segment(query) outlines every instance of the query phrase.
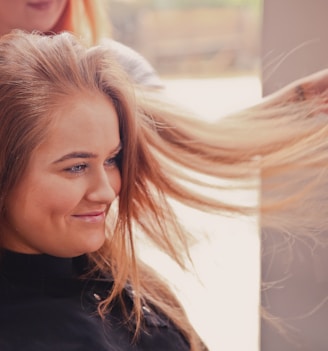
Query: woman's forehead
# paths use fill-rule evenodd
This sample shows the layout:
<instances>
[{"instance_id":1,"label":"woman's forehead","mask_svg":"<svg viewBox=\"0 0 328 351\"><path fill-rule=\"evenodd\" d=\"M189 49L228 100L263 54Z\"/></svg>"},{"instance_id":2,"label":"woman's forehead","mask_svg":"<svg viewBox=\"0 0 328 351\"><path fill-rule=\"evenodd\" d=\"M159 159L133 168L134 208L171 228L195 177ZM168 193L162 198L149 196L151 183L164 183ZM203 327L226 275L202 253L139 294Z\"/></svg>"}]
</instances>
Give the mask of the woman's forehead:
<instances>
[{"instance_id":1,"label":"woman's forehead","mask_svg":"<svg viewBox=\"0 0 328 351\"><path fill-rule=\"evenodd\" d=\"M71 152L79 150L89 151L98 150L102 148L107 149L115 148L120 143L120 137L118 117L113 103L102 94L88 96L82 95L64 103L62 107L52 113L51 121L47 127L47 136L44 141L37 149L51 151L57 155L60 150L71 150Z\"/></svg>"}]
</instances>

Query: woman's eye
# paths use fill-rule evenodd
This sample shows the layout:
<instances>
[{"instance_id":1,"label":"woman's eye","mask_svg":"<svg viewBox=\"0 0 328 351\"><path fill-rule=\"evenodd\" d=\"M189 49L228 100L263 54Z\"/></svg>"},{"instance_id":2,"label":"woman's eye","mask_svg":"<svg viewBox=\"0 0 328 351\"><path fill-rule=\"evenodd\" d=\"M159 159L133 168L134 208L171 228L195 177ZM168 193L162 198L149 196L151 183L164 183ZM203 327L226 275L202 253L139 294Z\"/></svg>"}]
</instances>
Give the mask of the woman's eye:
<instances>
[{"instance_id":1,"label":"woman's eye","mask_svg":"<svg viewBox=\"0 0 328 351\"><path fill-rule=\"evenodd\" d=\"M87 166L86 164L77 164L79 165L75 165L71 167L65 169L65 171L69 172L70 173L81 173L86 170Z\"/></svg>"},{"instance_id":2,"label":"woman's eye","mask_svg":"<svg viewBox=\"0 0 328 351\"><path fill-rule=\"evenodd\" d=\"M116 157L112 157L114 158L110 158L105 161L105 165L110 167L115 166L117 166L117 161Z\"/></svg>"},{"instance_id":3,"label":"woman's eye","mask_svg":"<svg viewBox=\"0 0 328 351\"><path fill-rule=\"evenodd\" d=\"M115 156L110 158L105 161L105 165L109 167L120 167L121 159L121 152L120 152Z\"/></svg>"}]
</instances>

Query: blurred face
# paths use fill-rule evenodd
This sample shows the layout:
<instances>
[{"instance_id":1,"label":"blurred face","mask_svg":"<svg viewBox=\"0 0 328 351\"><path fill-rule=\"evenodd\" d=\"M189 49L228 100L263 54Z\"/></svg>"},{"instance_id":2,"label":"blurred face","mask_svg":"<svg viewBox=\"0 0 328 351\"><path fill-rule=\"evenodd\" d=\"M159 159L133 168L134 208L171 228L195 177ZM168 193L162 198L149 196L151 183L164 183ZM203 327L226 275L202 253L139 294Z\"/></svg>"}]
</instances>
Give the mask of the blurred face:
<instances>
[{"instance_id":1,"label":"blurred face","mask_svg":"<svg viewBox=\"0 0 328 351\"><path fill-rule=\"evenodd\" d=\"M45 253L60 257L73 257L81 254L95 251L101 247L105 239L105 218L111 204L118 194L121 186L121 178L118 166L121 145L119 131L118 118L112 103L102 95L90 96L83 95L78 98L74 98L56 113L54 122L49 127L48 138L33 151L26 170L21 180L9 195L6 204L6 218L0 229L1 243L7 249L24 253Z\"/></svg>"},{"instance_id":2,"label":"blurred face","mask_svg":"<svg viewBox=\"0 0 328 351\"><path fill-rule=\"evenodd\" d=\"M0 35L3 35L9 32L13 29L20 29L28 31L36 30L44 32L51 30L59 20L64 10L68 0L0 0Z\"/></svg>"}]
</instances>

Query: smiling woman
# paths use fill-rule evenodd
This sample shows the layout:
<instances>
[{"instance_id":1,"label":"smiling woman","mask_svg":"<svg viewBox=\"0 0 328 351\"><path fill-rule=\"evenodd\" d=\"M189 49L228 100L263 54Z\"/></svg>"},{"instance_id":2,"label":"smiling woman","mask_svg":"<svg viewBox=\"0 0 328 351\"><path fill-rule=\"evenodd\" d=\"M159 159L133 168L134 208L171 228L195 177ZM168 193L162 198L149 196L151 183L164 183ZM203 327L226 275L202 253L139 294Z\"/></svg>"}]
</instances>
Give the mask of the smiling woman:
<instances>
[{"instance_id":1,"label":"smiling woman","mask_svg":"<svg viewBox=\"0 0 328 351\"><path fill-rule=\"evenodd\" d=\"M87 50L68 33L52 37L16 32L3 37L0 41L0 233L1 252L0 275L0 349L4 351L23 349L27 351L62 350L90 350L202 350L203 346L173 294L149 269L136 259L132 227L133 217L143 225L151 212L145 213L146 208L161 209L149 195L149 166L153 167L150 153L143 147L142 121L136 122L137 111L133 91L128 78L107 48L99 47ZM139 281L139 268L145 284L143 289ZM111 226L107 220L108 216L114 220ZM147 292L153 284L154 293ZM154 239L161 230L153 233Z\"/></svg>"},{"instance_id":2,"label":"smiling woman","mask_svg":"<svg viewBox=\"0 0 328 351\"><path fill-rule=\"evenodd\" d=\"M171 199L198 210L214 213L261 215L261 226L280 226L291 235L314 237L327 218L322 187L328 186L327 167L328 152L327 103L328 72L324 71L291 85L257 106L212 124L191 117L189 113L169 104L158 90L151 91L132 84L108 46L86 48L68 33L51 36L24 33L17 31L0 38L0 351L22 350L27 351L61 350L138 351L198 351L207 350L190 323L179 301L156 272L142 261L142 255L134 247L141 235L185 268L190 246L196 239L183 227L172 206ZM270 194L260 203L244 205L227 201L226 190L256 188L260 175ZM299 99L298 85L302 85L306 99ZM299 206L303 200L311 206Z\"/></svg>"}]
</instances>

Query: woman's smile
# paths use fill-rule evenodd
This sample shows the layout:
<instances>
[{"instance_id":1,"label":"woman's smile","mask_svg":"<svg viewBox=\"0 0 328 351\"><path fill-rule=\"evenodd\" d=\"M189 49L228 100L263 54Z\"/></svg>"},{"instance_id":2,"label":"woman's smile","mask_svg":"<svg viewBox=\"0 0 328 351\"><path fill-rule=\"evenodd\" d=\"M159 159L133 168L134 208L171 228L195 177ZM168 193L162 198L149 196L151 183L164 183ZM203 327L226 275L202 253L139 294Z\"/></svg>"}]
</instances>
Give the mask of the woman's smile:
<instances>
[{"instance_id":1,"label":"woman's smile","mask_svg":"<svg viewBox=\"0 0 328 351\"><path fill-rule=\"evenodd\" d=\"M106 215L106 211L104 210L102 211L96 211L80 214L72 215L74 218L85 222L88 223L102 223L105 221Z\"/></svg>"},{"instance_id":2,"label":"woman's smile","mask_svg":"<svg viewBox=\"0 0 328 351\"><path fill-rule=\"evenodd\" d=\"M43 1L31 2L27 3L27 6L32 8L36 10L42 11L47 10L53 5L53 1L47 0L48 1Z\"/></svg>"}]
</instances>

